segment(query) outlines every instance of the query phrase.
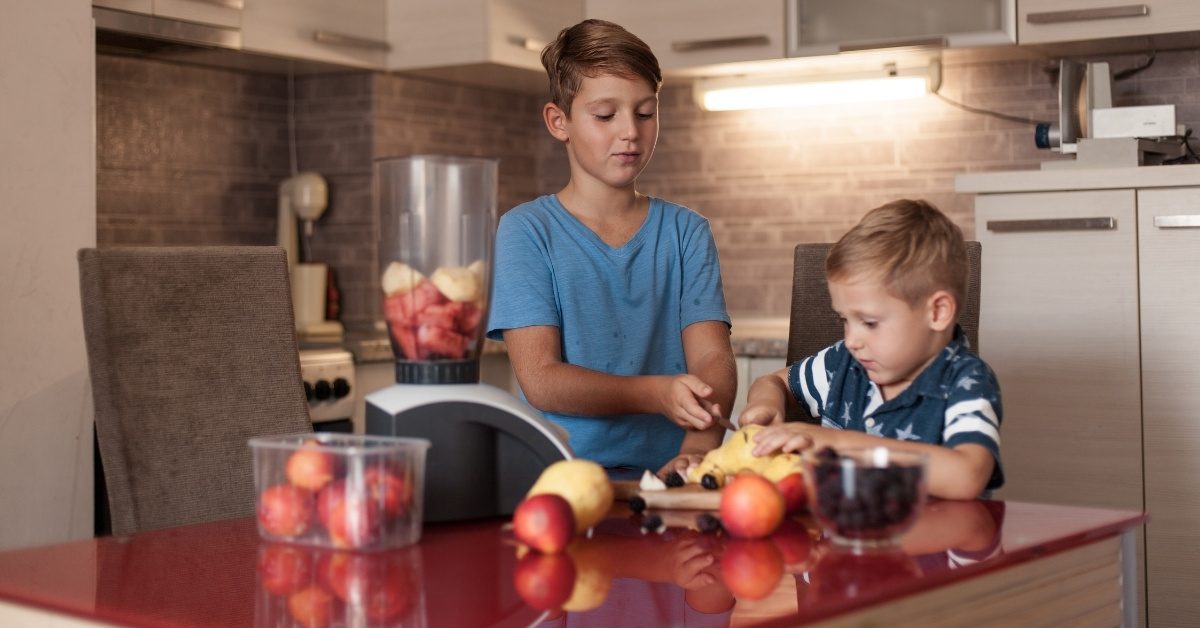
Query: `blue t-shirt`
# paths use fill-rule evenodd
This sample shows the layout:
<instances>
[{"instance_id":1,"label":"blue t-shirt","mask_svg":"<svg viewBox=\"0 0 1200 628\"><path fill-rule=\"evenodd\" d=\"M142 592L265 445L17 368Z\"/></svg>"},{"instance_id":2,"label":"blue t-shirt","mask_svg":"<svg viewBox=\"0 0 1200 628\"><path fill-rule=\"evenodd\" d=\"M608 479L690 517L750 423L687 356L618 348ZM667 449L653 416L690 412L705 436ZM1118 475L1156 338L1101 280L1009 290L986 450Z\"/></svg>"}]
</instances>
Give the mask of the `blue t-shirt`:
<instances>
[{"instance_id":1,"label":"blue t-shirt","mask_svg":"<svg viewBox=\"0 0 1200 628\"><path fill-rule=\"evenodd\" d=\"M1001 464L999 429L1002 413L999 385L990 368L969 349L969 344L961 328L956 326L953 339L907 388L894 398L884 401L879 387L869 379L868 373L852 356L841 341L792 365L788 371L788 383L793 396L813 417L820 417L824 427L854 430L882 437L953 447L966 443L980 444L993 454L995 465L986 490L1000 488L1004 480Z\"/></svg>"},{"instance_id":2,"label":"blue t-shirt","mask_svg":"<svg viewBox=\"0 0 1200 628\"><path fill-rule=\"evenodd\" d=\"M723 295L717 251L707 220L690 209L651 197L646 219L631 239L618 249L609 246L563 207L555 195L546 195L513 208L501 218L496 239L492 302L487 337L500 340L504 330L532 326L554 326L560 328L562 358L567 363L610 374L626 376L680 374L687 371L681 331L695 322L714 320L730 324ZM574 454L609 467L626 466L656 470L677 454L685 431L660 414L591 417L544 413L567 430Z\"/></svg>"}]
</instances>

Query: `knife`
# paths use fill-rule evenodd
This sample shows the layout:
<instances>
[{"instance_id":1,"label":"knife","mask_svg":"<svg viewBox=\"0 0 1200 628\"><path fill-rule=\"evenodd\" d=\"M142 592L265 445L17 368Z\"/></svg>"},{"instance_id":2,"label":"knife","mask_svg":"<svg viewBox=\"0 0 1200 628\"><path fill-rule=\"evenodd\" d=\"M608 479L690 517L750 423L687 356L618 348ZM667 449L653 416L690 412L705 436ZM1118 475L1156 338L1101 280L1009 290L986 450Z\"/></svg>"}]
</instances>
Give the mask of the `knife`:
<instances>
[{"instance_id":1,"label":"knife","mask_svg":"<svg viewBox=\"0 0 1200 628\"><path fill-rule=\"evenodd\" d=\"M714 417L716 424L730 431L737 431L738 429L730 420L719 414L715 414Z\"/></svg>"}]
</instances>

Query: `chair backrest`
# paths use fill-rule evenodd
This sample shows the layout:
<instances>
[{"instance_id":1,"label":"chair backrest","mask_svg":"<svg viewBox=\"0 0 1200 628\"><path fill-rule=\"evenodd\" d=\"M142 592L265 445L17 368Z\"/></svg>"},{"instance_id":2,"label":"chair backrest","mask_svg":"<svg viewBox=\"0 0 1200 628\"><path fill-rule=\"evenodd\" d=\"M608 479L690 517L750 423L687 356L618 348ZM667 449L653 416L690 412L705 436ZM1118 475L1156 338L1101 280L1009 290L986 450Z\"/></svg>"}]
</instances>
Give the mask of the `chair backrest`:
<instances>
[{"instance_id":1,"label":"chair backrest","mask_svg":"<svg viewBox=\"0 0 1200 628\"><path fill-rule=\"evenodd\" d=\"M833 312L824 271L824 262L833 243L802 243L795 246L792 303L786 364L791 364L800 359L816 353L843 338L843 327ZM965 303L959 304L958 322L963 328L973 350L978 353L978 325L979 321L981 245L978 241L967 241L968 280Z\"/></svg>"},{"instance_id":2,"label":"chair backrest","mask_svg":"<svg viewBox=\"0 0 1200 628\"><path fill-rule=\"evenodd\" d=\"M279 247L118 247L78 251L85 335L95 408L96 431L115 534L249 515L254 512L253 468L247 441L250 436L312 432L300 371L285 253Z\"/></svg>"}]
</instances>

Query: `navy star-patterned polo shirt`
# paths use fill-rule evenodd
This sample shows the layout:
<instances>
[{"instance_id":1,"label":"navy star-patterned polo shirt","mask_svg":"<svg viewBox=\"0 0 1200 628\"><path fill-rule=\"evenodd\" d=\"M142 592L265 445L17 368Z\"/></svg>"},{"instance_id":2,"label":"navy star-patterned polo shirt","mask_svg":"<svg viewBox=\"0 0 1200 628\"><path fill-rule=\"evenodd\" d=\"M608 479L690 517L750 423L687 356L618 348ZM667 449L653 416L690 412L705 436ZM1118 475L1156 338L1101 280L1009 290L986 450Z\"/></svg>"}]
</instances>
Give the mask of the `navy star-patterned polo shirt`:
<instances>
[{"instance_id":1,"label":"navy star-patterned polo shirt","mask_svg":"<svg viewBox=\"0 0 1200 628\"><path fill-rule=\"evenodd\" d=\"M1002 413L999 385L990 368L971 351L961 327L956 327L953 339L904 391L894 398L884 402L880 388L870 380L867 372L852 356L841 341L792 365L788 371L788 382L792 395L814 417L820 417L823 427L854 430L882 437L953 447L967 442L981 445L991 452L996 462L986 489L991 490L1004 485L999 449L999 429Z\"/></svg>"}]
</instances>

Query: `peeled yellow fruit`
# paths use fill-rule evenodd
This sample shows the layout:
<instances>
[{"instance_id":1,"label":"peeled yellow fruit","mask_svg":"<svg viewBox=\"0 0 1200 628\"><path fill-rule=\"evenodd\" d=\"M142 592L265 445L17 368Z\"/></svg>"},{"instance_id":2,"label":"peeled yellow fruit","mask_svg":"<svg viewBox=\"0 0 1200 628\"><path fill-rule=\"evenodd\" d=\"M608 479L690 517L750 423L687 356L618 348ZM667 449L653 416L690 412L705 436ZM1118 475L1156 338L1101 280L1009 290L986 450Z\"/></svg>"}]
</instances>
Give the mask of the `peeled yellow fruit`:
<instances>
[{"instance_id":1,"label":"peeled yellow fruit","mask_svg":"<svg viewBox=\"0 0 1200 628\"><path fill-rule=\"evenodd\" d=\"M478 301L481 291L481 281L479 275L465 267L449 266L436 269L430 279L433 283L444 296L452 301L462 302L467 301Z\"/></svg>"},{"instance_id":2,"label":"peeled yellow fruit","mask_svg":"<svg viewBox=\"0 0 1200 628\"><path fill-rule=\"evenodd\" d=\"M748 425L738 430L721 446L708 452L700 463L689 470L687 480L693 483L699 483L706 473L712 475L720 485L724 485L724 480L743 470L747 470L764 476L773 481L777 481L793 472L801 472L800 455L782 452L764 456L754 456L752 452L755 445L752 437L763 428L759 425Z\"/></svg>"},{"instance_id":3,"label":"peeled yellow fruit","mask_svg":"<svg viewBox=\"0 0 1200 628\"><path fill-rule=\"evenodd\" d=\"M562 496L571 506L575 519L577 532L583 532L601 520L612 506L613 500L612 487L604 470L600 465L592 461L581 459L557 461L545 469L528 493L526 497L544 493L552 493Z\"/></svg>"},{"instance_id":4,"label":"peeled yellow fruit","mask_svg":"<svg viewBox=\"0 0 1200 628\"><path fill-rule=\"evenodd\" d=\"M381 286L384 293L389 296L396 294L404 294L410 291L425 278L423 274L402 262L393 261L386 268L381 279Z\"/></svg>"}]
</instances>

